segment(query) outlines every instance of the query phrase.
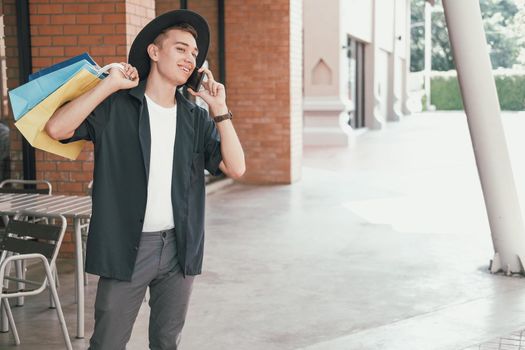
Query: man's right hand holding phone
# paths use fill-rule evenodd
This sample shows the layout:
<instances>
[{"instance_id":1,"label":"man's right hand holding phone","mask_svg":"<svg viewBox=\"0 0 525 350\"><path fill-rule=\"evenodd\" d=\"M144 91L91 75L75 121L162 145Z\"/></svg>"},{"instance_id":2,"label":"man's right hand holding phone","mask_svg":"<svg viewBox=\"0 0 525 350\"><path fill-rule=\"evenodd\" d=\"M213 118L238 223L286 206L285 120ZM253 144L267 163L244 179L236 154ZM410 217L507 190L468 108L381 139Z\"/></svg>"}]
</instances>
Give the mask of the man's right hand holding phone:
<instances>
[{"instance_id":1,"label":"man's right hand holding phone","mask_svg":"<svg viewBox=\"0 0 525 350\"><path fill-rule=\"evenodd\" d=\"M216 81L215 80L211 71L207 68L201 67L198 72L203 72L207 78L202 83L203 89L197 92L190 88L188 88L188 92L194 96L202 98L208 105L213 116L215 116L224 114L229 112L226 103L226 94L224 85Z\"/></svg>"}]
</instances>

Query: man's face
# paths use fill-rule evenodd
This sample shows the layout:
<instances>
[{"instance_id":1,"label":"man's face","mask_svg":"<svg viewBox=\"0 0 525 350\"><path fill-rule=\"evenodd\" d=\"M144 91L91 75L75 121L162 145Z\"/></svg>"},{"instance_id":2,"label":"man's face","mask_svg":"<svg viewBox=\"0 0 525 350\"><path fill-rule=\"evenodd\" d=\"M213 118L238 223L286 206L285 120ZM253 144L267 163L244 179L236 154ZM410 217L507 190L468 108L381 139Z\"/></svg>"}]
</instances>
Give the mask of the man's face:
<instances>
[{"instance_id":1,"label":"man's face","mask_svg":"<svg viewBox=\"0 0 525 350\"><path fill-rule=\"evenodd\" d=\"M158 71L162 77L170 81L175 85L183 85L188 79L195 68L198 51L196 41L191 33L176 29L173 29L164 34L156 45L157 49L156 62Z\"/></svg>"}]
</instances>

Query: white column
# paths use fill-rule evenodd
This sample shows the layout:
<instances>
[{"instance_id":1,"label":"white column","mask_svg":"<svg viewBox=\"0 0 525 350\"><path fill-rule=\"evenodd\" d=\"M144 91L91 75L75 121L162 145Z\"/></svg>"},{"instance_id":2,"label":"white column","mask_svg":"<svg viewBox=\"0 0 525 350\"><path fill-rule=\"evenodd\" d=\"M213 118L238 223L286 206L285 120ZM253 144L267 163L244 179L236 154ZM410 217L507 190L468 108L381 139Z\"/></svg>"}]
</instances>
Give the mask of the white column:
<instances>
[{"instance_id":1,"label":"white column","mask_svg":"<svg viewBox=\"0 0 525 350\"><path fill-rule=\"evenodd\" d=\"M351 146L352 129L348 124L349 115L352 105L348 97L347 87L348 81L348 60L342 47L346 44L346 34L343 30L342 21L348 16L340 11L343 0L329 1L320 6L318 0L304 0L303 5L303 11L304 77L304 94L303 105L304 121L303 142L307 145L340 146Z\"/></svg>"},{"instance_id":2,"label":"white column","mask_svg":"<svg viewBox=\"0 0 525 350\"><path fill-rule=\"evenodd\" d=\"M378 69L380 56L379 39L380 22L378 13L381 11L381 5L380 0L373 0L372 14L372 40L370 44L366 45L365 50L365 110L366 126L370 129L379 130L383 128L385 124L385 119L382 112L382 103L381 96L379 93L379 81L381 78L380 70Z\"/></svg>"},{"instance_id":3,"label":"white column","mask_svg":"<svg viewBox=\"0 0 525 350\"><path fill-rule=\"evenodd\" d=\"M405 9L406 7L405 29L404 34L406 42L405 45L405 59L403 65L402 72L403 76L402 101L402 113L405 115L410 115L411 112L408 106L409 104L409 84L411 48L410 42L411 40L411 0L406 0Z\"/></svg>"},{"instance_id":4,"label":"white column","mask_svg":"<svg viewBox=\"0 0 525 350\"><path fill-rule=\"evenodd\" d=\"M425 106L427 111L430 110L431 102L431 92L430 83L431 81L430 76L432 68L431 66L432 48L431 22L432 18L432 6L429 2L425 1L425 13L424 20L425 24L424 57L424 85L426 97L426 101Z\"/></svg>"},{"instance_id":5,"label":"white column","mask_svg":"<svg viewBox=\"0 0 525 350\"><path fill-rule=\"evenodd\" d=\"M503 270L508 273L522 273L525 254L525 231L504 134L496 89L489 57L478 0L443 0L445 15L464 105L486 206L495 252L491 267L492 272Z\"/></svg>"}]
</instances>

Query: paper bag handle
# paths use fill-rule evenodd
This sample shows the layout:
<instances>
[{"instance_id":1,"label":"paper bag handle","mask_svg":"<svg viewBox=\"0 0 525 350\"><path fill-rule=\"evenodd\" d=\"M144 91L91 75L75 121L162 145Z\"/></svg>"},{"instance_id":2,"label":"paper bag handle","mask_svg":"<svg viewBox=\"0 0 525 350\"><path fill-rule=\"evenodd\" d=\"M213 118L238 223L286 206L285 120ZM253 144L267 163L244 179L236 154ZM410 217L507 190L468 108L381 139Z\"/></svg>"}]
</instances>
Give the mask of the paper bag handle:
<instances>
[{"instance_id":1,"label":"paper bag handle","mask_svg":"<svg viewBox=\"0 0 525 350\"><path fill-rule=\"evenodd\" d=\"M97 70L98 74L96 75L99 76L103 74L107 74L110 69L113 68L118 68L129 80L129 77L125 74L125 70L123 65L119 63L111 63Z\"/></svg>"}]
</instances>

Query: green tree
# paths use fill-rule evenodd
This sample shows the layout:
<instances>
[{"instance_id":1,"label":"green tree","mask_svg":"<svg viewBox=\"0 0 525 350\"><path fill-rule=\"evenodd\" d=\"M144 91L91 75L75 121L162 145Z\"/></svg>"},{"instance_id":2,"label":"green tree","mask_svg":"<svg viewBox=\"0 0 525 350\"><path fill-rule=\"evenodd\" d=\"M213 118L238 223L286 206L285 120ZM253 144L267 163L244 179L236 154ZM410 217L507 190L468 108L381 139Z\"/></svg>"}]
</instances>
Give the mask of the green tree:
<instances>
[{"instance_id":1,"label":"green tree","mask_svg":"<svg viewBox=\"0 0 525 350\"><path fill-rule=\"evenodd\" d=\"M510 0L482 0L480 3L487 41L491 48L490 55L493 68L503 67L504 68L511 68L516 63L519 54L520 48L517 44L517 36L513 29L513 21L518 11L518 9L514 1Z\"/></svg>"},{"instance_id":2,"label":"green tree","mask_svg":"<svg viewBox=\"0 0 525 350\"><path fill-rule=\"evenodd\" d=\"M523 5L519 7L518 11L514 17L514 20L512 26L512 30L517 36L516 40L516 44L519 48L519 52L516 65L520 68L525 68L525 1L522 1Z\"/></svg>"},{"instance_id":3,"label":"green tree","mask_svg":"<svg viewBox=\"0 0 525 350\"><path fill-rule=\"evenodd\" d=\"M455 68L450 44L444 15L444 11L437 11L432 14L432 70L443 71L447 71ZM436 1L436 7L441 9L441 2Z\"/></svg>"},{"instance_id":4,"label":"green tree","mask_svg":"<svg viewBox=\"0 0 525 350\"><path fill-rule=\"evenodd\" d=\"M424 69L424 1L416 1L412 0L411 3L411 63L410 70L415 72L420 71Z\"/></svg>"},{"instance_id":5,"label":"green tree","mask_svg":"<svg viewBox=\"0 0 525 350\"><path fill-rule=\"evenodd\" d=\"M521 37L524 33L516 27L515 18L520 20L519 9L514 0L480 0L480 6L488 44L490 45L490 55L493 68L503 67L510 68L519 61L522 44ZM432 15L432 70L444 71L454 69L452 56L444 14L442 10L441 0L436 0L435 10ZM412 18L411 71L419 71L423 69L424 65L424 10L425 2L421 0L413 0L411 4ZM522 57L525 61L525 53Z\"/></svg>"}]
</instances>

